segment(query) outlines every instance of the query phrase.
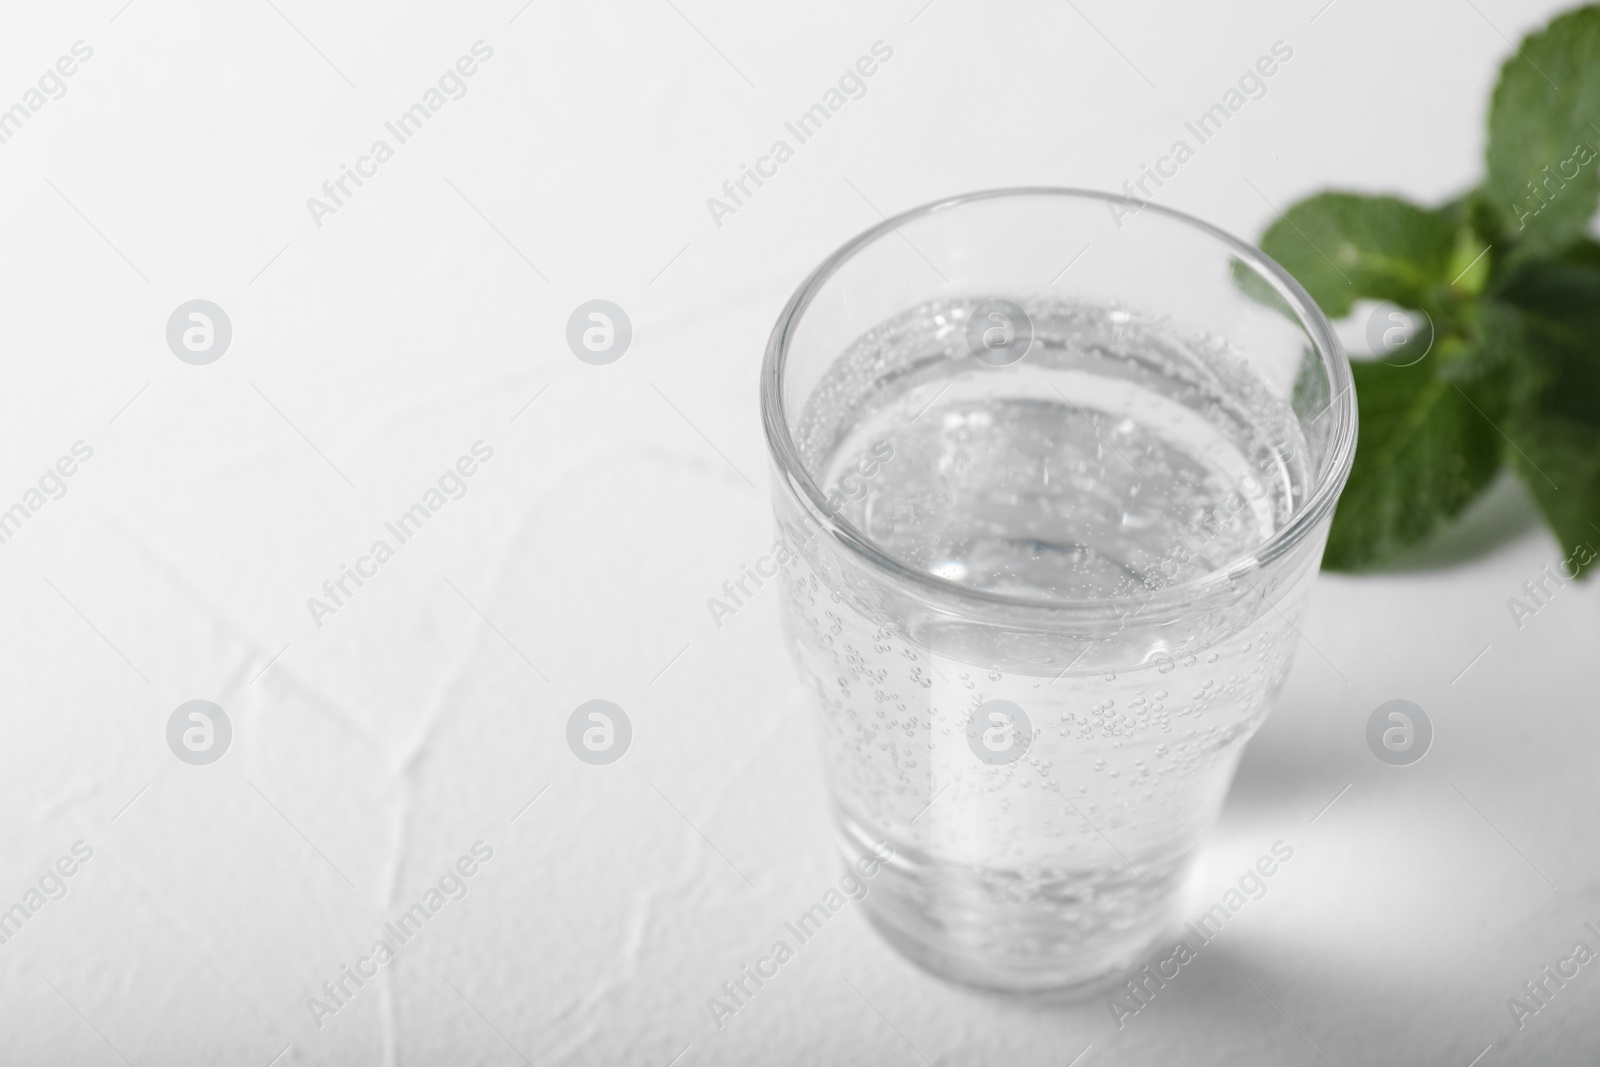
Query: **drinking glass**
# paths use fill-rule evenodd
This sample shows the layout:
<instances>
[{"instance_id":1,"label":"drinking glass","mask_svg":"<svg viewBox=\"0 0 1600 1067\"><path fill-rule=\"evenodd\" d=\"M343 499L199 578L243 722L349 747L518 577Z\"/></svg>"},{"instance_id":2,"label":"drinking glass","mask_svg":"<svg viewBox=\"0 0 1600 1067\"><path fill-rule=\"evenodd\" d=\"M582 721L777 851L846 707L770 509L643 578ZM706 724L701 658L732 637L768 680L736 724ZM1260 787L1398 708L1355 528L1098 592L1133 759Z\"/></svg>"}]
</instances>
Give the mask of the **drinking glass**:
<instances>
[{"instance_id":1,"label":"drinking glass","mask_svg":"<svg viewBox=\"0 0 1600 1067\"><path fill-rule=\"evenodd\" d=\"M1033 188L976 193L917 208L857 236L814 271L789 301L771 335L761 376L762 417L771 453L785 636L814 707L841 846L851 859L873 849L890 856L864 899L871 922L906 956L935 973L973 985L1016 991L1096 989L1135 965L1173 923L1186 871L1222 803L1240 754L1288 672L1311 582L1354 451L1356 416L1350 370L1329 323L1295 280L1258 250L1195 218L1122 197L1071 189Z\"/></svg>"}]
</instances>

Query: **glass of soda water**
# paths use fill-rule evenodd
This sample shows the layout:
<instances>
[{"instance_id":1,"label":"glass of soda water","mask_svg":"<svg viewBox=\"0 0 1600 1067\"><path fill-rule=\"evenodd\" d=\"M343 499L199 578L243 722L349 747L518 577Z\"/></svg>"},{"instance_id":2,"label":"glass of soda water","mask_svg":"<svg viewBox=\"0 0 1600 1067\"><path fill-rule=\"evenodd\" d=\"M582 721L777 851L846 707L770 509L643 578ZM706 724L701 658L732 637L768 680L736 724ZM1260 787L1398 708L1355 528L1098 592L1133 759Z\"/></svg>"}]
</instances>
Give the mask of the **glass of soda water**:
<instances>
[{"instance_id":1,"label":"glass of soda water","mask_svg":"<svg viewBox=\"0 0 1600 1067\"><path fill-rule=\"evenodd\" d=\"M762 414L772 457L785 635L816 715L834 811L845 855L889 854L864 903L875 927L913 962L956 981L1003 990L1094 992L1136 965L1174 923L1186 874L1223 801L1238 759L1286 676L1337 498L1350 469L1357 431L1351 372L1330 324L1295 280L1255 248L1187 215L1120 197L1065 188L980 192L915 209L857 236L813 272L791 299L772 332L761 377Z\"/></svg>"}]
</instances>

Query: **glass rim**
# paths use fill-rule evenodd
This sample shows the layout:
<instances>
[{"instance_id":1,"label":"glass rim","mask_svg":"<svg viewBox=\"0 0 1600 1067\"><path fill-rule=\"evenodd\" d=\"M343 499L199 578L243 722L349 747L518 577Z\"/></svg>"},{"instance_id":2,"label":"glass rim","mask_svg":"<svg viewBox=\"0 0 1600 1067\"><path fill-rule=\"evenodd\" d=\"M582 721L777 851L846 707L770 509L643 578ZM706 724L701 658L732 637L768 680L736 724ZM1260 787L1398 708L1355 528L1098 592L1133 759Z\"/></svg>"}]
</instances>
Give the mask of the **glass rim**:
<instances>
[{"instance_id":1,"label":"glass rim","mask_svg":"<svg viewBox=\"0 0 1600 1067\"><path fill-rule=\"evenodd\" d=\"M1322 472L1315 475L1314 489L1281 528L1247 555L1191 579L1152 589L1145 601L1200 598L1260 569L1296 547L1333 508L1349 474L1355 452L1357 420L1352 369L1330 321L1294 277L1261 250L1214 225L1180 211L1118 194L1072 187L1026 186L975 191L929 202L886 219L854 236L831 254L803 280L782 311L769 337L760 374L760 407L769 454L790 491L826 533L872 567L933 595L977 605L1083 615L1105 615L1123 598L1078 598L1034 596L980 589L916 568L890 554L833 508L803 462L790 431L782 392L790 342L798 323L824 285L855 255L907 223L947 210L998 198L1059 197L1121 205L1133 211L1149 211L1212 238L1266 279L1305 330L1328 375L1333 399L1310 422L1335 412Z\"/></svg>"}]
</instances>

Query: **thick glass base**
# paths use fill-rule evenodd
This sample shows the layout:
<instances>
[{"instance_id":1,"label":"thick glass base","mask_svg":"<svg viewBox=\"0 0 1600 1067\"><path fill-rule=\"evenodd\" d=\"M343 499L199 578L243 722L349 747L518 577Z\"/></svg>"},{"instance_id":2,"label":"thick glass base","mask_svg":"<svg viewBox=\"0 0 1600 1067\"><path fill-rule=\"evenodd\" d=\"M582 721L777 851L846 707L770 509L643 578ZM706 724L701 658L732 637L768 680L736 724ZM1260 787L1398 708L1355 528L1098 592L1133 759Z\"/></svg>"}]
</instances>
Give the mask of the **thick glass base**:
<instances>
[{"instance_id":1,"label":"thick glass base","mask_svg":"<svg viewBox=\"0 0 1600 1067\"><path fill-rule=\"evenodd\" d=\"M1004 869L955 864L935 859L910 842L886 840L894 852L872 880L864 904L873 925L898 952L936 976L969 986L1010 993L1049 994L1049 999L1086 999L1117 985L1144 962L1173 925L1188 856L1113 869ZM840 814L843 851L852 861L886 838Z\"/></svg>"}]
</instances>

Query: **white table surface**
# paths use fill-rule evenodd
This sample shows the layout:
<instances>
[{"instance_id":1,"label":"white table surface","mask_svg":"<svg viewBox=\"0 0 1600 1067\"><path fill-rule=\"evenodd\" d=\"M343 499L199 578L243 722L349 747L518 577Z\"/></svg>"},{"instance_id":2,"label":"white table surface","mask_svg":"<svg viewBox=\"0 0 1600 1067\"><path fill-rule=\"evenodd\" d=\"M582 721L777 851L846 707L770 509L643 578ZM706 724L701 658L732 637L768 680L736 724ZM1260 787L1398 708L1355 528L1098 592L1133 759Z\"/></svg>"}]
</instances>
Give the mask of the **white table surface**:
<instances>
[{"instance_id":1,"label":"white table surface","mask_svg":"<svg viewBox=\"0 0 1600 1067\"><path fill-rule=\"evenodd\" d=\"M93 854L0 950L0 1062L8 1064L1030 1064L1443 1064L1578 1064L1600 1055L1600 967L1590 965L1519 1031L1505 1001L1600 921L1595 715L1600 589L1568 587L1518 629L1505 601L1562 552L1509 486L1423 571L1319 581L1293 677L1247 755L1193 890L1199 908L1280 838L1295 856L1198 961L1119 1031L1103 1000L1072 1006L1020 1003L942 985L890 952L852 904L719 1031L705 1003L837 875L811 724L779 640L773 591L717 630L703 603L768 541L767 471L756 403L757 367L772 320L807 269L884 214L971 188L1031 184L1119 188L1280 39L1294 58L1161 192L1162 201L1254 237L1282 206L1327 184L1443 199L1479 173L1485 97L1508 43L1557 8L1544 0L1135 3L740 4L709 1L316 5L300 0L100 0L12 7L0 45L0 107L82 39L94 55L0 150L1 507L11 505L80 439L94 455L1 549L0 909L23 897L80 840ZM319 1027L305 1003L480 839L494 856L373 981ZM314 626L305 603L480 439L494 458L335 615ZM716 225L704 203L880 39L894 57L734 215ZM314 223L305 204L479 39L494 57L335 214ZM1364 747L1367 714L1397 696L1424 706L1438 731L1428 758L1406 769L1382 765ZM627 709L636 733L620 763L584 766L563 742L571 709L600 696ZM610 367L579 363L562 338L572 308L600 296L628 311L633 346ZM173 708L200 697L225 708L235 733L223 759L199 768L176 760L163 735ZM197 296L225 309L235 336L220 361L191 367L166 349L168 314Z\"/></svg>"}]
</instances>

